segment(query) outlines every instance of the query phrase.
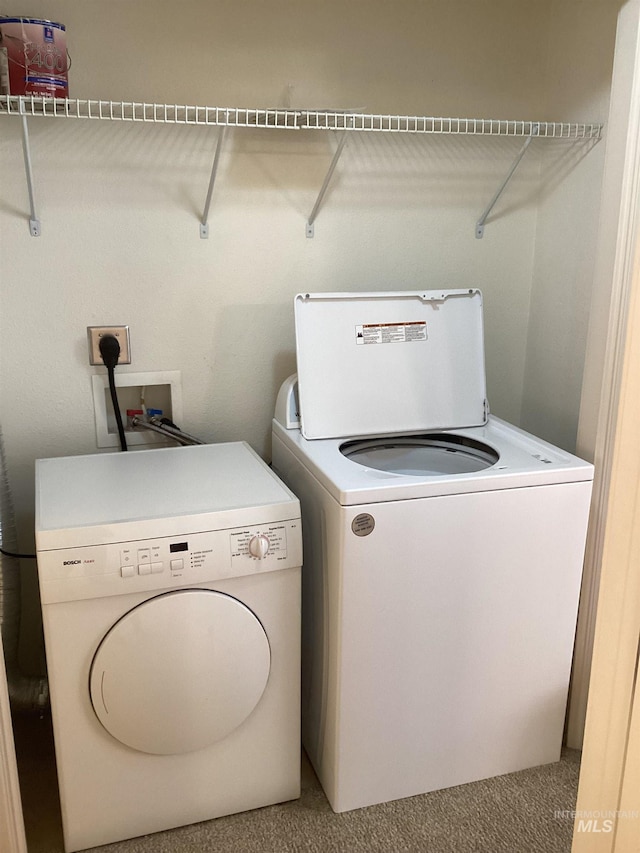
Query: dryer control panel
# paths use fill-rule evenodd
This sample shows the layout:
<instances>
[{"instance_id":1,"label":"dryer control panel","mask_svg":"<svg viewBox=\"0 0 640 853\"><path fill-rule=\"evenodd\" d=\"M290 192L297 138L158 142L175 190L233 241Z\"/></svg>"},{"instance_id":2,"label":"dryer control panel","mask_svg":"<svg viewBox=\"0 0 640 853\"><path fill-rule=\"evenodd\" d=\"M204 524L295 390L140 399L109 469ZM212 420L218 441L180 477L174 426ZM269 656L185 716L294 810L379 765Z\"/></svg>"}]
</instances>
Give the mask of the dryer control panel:
<instances>
[{"instance_id":1,"label":"dryer control panel","mask_svg":"<svg viewBox=\"0 0 640 853\"><path fill-rule=\"evenodd\" d=\"M167 590L194 584L300 566L302 562L301 524L299 518L231 529L194 533L176 536L38 552L38 567L42 604L122 594L134 591Z\"/></svg>"}]
</instances>

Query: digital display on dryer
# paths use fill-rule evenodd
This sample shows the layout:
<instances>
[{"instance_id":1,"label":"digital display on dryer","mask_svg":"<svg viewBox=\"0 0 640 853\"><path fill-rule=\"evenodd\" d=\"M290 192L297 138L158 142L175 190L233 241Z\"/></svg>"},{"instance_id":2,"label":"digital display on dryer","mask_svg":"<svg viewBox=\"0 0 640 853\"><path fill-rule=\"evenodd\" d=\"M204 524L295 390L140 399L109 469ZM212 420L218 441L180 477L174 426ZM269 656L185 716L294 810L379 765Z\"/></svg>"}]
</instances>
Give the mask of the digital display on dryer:
<instances>
[{"instance_id":1,"label":"digital display on dryer","mask_svg":"<svg viewBox=\"0 0 640 853\"><path fill-rule=\"evenodd\" d=\"M188 542L182 542L180 543L174 543L169 546L170 553L174 553L186 551L188 550Z\"/></svg>"}]
</instances>

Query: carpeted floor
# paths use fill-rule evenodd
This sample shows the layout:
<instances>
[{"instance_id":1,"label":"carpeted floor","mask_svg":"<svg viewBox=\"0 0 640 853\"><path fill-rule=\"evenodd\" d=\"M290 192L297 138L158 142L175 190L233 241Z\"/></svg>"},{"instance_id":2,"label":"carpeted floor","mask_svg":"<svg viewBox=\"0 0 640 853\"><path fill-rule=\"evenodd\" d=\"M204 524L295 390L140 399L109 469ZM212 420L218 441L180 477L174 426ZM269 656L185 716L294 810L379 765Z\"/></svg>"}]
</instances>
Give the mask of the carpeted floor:
<instances>
[{"instance_id":1,"label":"carpeted floor","mask_svg":"<svg viewBox=\"0 0 640 853\"><path fill-rule=\"evenodd\" d=\"M101 853L295 853L302 850L311 853L570 853L573 821L557 813L571 811L575 806L579 769L579 753L567 749L558 763L338 815L333 813L306 758L302 767L302 794L299 800L96 848ZM14 721L29 853L62 853L63 847L50 719L21 715Z\"/></svg>"}]
</instances>

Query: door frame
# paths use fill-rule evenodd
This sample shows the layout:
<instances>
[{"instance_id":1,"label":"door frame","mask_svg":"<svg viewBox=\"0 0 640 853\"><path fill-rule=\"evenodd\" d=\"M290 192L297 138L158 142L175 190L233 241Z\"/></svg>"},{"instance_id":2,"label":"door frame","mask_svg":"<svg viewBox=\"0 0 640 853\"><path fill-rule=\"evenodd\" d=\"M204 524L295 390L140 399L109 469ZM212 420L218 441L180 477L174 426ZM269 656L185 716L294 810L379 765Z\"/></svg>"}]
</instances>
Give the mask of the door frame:
<instances>
[{"instance_id":1,"label":"door frame","mask_svg":"<svg viewBox=\"0 0 640 853\"><path fill-rule=\"evenodd\" d=\"M623 853L637 849L640 826L640 686L638 676L640 645L640 72L640 0L628 0L619 15L604 177L598 252L595 275L594 306L599 305L590 334L581 417L583 438L595 424L596 480L581 608L586 604L593 631L593 657L584 658L581 688L584 695L588 686L582 762L574 828L572 853ZM578 628L577 651L586 652L583 610L583 634ZM594 388L599 389L599 406L593 407ZM573 700L576 695L576 669L574 665Z\"/></svg>"},{"instance_id":2,"label":"door frame","mask_svg":"<svg viewBox=\"0 0 640 853\"><path fill-rule=\"evenodd\" d=\"M0 849L9 853L27 853L27 848L17 766L11 714L1 636L0 637Z\"/></svg>"}]
</instances>

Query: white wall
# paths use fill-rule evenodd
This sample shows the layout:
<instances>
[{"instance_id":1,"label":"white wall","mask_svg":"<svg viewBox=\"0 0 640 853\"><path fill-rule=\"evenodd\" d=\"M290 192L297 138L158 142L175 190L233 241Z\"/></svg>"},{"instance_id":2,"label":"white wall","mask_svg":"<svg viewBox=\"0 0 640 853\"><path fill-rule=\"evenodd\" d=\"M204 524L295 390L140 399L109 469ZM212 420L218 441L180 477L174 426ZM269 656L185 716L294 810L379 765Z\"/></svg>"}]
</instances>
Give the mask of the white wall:
<instances>
[{"instance_id":1,"label":"white wall","mask_svg":"<svg viewBox=\"0 0 640 853\"><path fill-rule=\"evenodd\" d=\"M123 322L131 327L133 362L127 371L181 370L185 429L207 440L246 439L268 459L271 412L279 384L295 367L291 302L296 291L480 286L485 293L488 395L494 412L519 423L525 390L525 366L530 375L537 356L527 345L530 304L543 306L536 323L544 327L545 299L532 298L540 146L527 158L490 218L483 240L475 240L473 224L505 174L521 143L511 140L360 135L349 140L311 241L304 238L304 227L334 150L336 138L325 132L232 131L225 147L211 210L209 240L200 240L197 231L218 131L210 129L98 122L31 119L32 149L42 237L30 238L18 121L0 118L0 393L1 415L22 548L32 548L34 458L96 451L85 326ZM488 0L368 0L208 2L31 0L28 13L65 22L72 61L71 96L255 107L275 106L349 108L405 114L567 119L545 109L545 85L552 4ZM549 328L546 345L555 347L563 330ZM574 60L588 69L594 58L576 53ZM33 575L28 576L28 598L35 599ZM3 0L0 12L16 14ZM586 191L591 201L597 180Z\"/></svg>"},{"instance_id":2,"label":"white wall","mask_svg":"<svg viewBox=\"0 0 640 853\"><path fill-rule=\"evenodd\" d=\"M554 144L544 146L541 171L542 177L537 228L521 421L523 427L569 450L575 450L587 333L591 304L594 258L600 210L600 193L606 135L595 147L587 143L573 147ZM548 63L546 70L546 112L563 120L606 122L608 110L617 14L623 0L586 1L582 0L559 0L551 6Z\"/></svg>"}]
</instances>

